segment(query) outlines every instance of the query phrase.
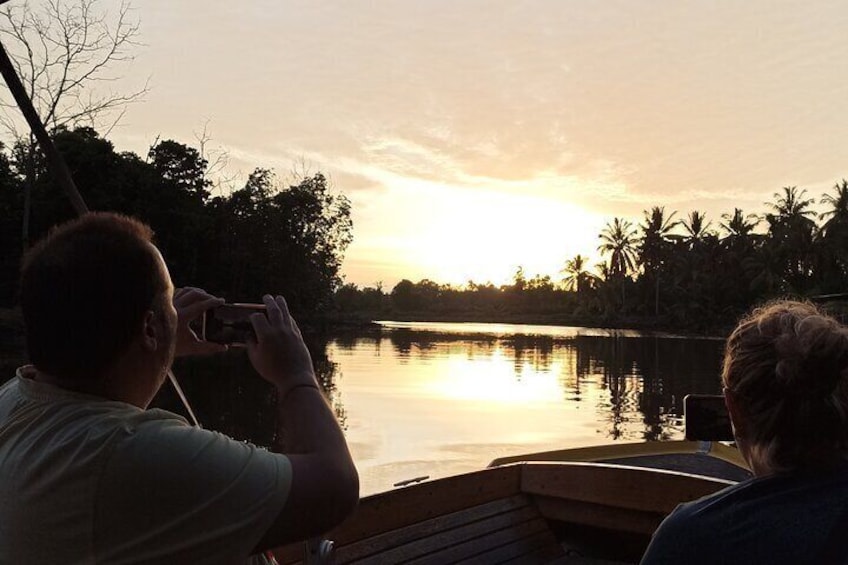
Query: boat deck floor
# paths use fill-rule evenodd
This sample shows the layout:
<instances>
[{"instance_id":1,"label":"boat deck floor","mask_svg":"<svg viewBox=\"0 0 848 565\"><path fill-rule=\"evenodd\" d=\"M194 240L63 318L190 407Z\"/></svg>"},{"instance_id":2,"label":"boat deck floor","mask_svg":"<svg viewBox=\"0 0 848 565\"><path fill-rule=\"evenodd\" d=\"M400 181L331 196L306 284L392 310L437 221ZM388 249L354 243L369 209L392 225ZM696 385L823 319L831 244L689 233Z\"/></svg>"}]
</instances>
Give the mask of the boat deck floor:
<instances>
[{"instance_id":1,"label":"boat deck floor","mask_svg":"<svg viewBox=\"0 0 848 565\"><path fill-rule=\"evenodd\" d=\"M724 460L701 453L680 453L637 456L609 459L604 459L603 463L662 469L735 481L743 481L751 478L752 474L747 470Z\"/></svg>"}]
</instances>

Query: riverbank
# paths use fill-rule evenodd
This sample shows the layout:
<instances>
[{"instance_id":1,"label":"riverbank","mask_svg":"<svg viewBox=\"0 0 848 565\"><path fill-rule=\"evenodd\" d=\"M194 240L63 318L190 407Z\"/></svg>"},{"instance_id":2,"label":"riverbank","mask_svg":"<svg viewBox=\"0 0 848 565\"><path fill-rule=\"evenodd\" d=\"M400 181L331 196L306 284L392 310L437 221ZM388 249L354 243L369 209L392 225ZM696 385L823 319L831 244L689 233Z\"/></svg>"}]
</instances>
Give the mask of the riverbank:
<instances>
[{"instance_id":1,"label":"riverbank","mask_svg":"<svg viewBox=\"0 0 848 565\"><path fill-rule=\"evenodd\" d=\"M323 330L329 331L340 330L360 330L375 327L374 321L387 320L402 322L488 323L549 326L588 327L608 329L623 329L654 332L661 332L684 336L701 337L722 337L728 335L736 320L727 324L692 327L682 327L663 317L643 316L626 316L610 318L583 316L575 316L557 312L541 313L492 312L468 311L434 312L382 310L380 311L363 311L326 314L317 319L308 321L309 325L317 325Z\"/></svg>"},{"instance_id":2,"label":"riverbank","mask_svg":"<svg viewBox=\"0 0 848 565\"><path fill-rule=\"evenodd\" d=\"M702 337L726 336L732 328L732 324L720 326L694 328L677 325L662 317L641 317L637 316L606 318L568 315L556 312L543 313L489 312L471 311L431 312L382 310L378 311L332 312L310 317L303 317L299 320L304 329L325 333L379 329L375 321L384 320L410 322L493 323L527 325L585 327L663 332L683 336ZM0 350L22 349L24 341L24 329L20 309L0 308Z\"/></svg>"}]
</instances>

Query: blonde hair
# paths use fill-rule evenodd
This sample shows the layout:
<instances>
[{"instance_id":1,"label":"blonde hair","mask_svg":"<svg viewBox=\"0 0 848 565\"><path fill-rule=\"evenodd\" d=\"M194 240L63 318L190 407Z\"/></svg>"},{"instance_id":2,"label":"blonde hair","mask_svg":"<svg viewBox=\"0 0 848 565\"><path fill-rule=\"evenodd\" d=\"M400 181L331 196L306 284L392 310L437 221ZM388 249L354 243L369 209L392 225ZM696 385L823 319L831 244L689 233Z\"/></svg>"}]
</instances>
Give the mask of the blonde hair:
<instances>
[{"instance_id":1,"label":"blonde hair","mask_svg":"<svg viewBox=\"0 0 848 565\"><path fill-rule=\"evenodd\" d=\"M824 466L843 458L848 450L848 329L810 303L781 300L756 309L740 322L727 341L722 376L723 385L729 390L738 409L737 430L754 451L775 471Z\"/></svg>"}]
</instances>

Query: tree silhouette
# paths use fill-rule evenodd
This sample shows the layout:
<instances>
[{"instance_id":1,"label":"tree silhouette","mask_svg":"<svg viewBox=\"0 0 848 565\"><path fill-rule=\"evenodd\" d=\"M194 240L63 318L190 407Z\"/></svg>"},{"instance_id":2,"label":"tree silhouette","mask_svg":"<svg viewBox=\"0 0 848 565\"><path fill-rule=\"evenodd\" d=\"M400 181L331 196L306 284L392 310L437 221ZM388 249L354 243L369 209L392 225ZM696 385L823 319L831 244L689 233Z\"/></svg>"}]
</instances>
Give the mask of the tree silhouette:
<instances>
[{"instance_id":1,"label":"tree silhouette","mask_svg":"<svg viewBox=\"0 0 848 565\"><path fill-rule=\"evenodd\" d=\"M707 221L704 213L697 211L691 211L685 221L684 219L681 223L686 233L685 240L691 249L702 243L711 233L709 230L711 222Z\"/></svg>"},{"instance_id":2,"label":"tree silhouette","mask_svg":"<svg viewBox=\"0 0 848 565\"><path fill-rule=\"evenodd\" d=\"M799 191L796 186L788 186L773 195L777 201L767 204L772 211L765 216L769 226L769 235L767 244L781 264L782 275L787 285L787 289L796 292L804 292L809 286L814 260L814 240L817 234L817 227L814 221L815 212L809 207L816 201L812 198L805 198L806 190Z\"/></svg>"},{"instance_id":3,"label":"tree silhouette","mask_svg":"<svg viewBox=\"0 0 848 565\"><path fill-rule=\"evenodd\" d=\"M722 221L719 226L727 232L727 237L735 239L740 238L745 238L750 237L760 220L759 216L755 214L749 214L745 215L742 210L735 207L732 215L726 213L722 215Z\"/></svg>"},{"instance_id":4,"label":"tree silhouette","mask_svg":"<svg viewBox=\"0 0 848 565\"><path fill-rule=\"evenodd\" d=\"M636 232L630 221L615 217L612 222L606 224L600 235L601 244L597 249L604 254L609 254L609 273L611 278L624 278L634 270L635 260L637 251L636 244Z\"/></svg>"},{"instance_id":5,"label":"tree silhouette","mask_svg":"<svg viewBox=\"0 0 848 565\"><path fill-rule=\"evenodd\" d=\"M593 277L587 269L587 259L579 254L573 258L566 261L566 264L562 272L566 276L563 280L565 287L569 290L575 291L580 294L592 285Z\"/></svg>"},{"instance_id":6,"label":"tree silhouette","mask_svg":"<svg viewBox=\"0 0 848 565\"><path fill-rule=\"evenodd\" d=\"M643 211L644 221L640 226L642 234L639 246L639 261L650 284L653 288L654 315L659 317L660 309L660 281L662 277L662 272L667 269L673 252L672 231L680 222L673 219L676 211L666 216L664 207L655 206L649 211Z\"/></svg>"}]
</instances>

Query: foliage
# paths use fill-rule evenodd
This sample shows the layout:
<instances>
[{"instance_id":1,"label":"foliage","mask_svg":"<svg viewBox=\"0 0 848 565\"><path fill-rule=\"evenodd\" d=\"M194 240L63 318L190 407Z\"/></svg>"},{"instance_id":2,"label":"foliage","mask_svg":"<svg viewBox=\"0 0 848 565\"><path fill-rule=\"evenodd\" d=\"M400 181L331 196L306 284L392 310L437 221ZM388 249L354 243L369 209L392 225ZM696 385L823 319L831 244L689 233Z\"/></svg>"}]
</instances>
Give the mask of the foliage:
<instances>
[{"instance_id":1,"label":"foliage","mask_svg":"<svg viewBox=\"0 0 848 565\"><path fill-rule=\"evenodd\" d=\"M23 86L48 129L73 128L83 125L110 129L120 119L127 105L142 98L147 91L146 85L134 91L120 93L108 87L116 79L115 66L128 66L134 58L133 52L138 45L139 22L133 18L130 4L125 2L113 7L111 13L96 0L53 0L36 4L35 9L29 2L14 2L0 9L0 20L4 21L0 32ZM5 111L0 117L0 125L16 141L29 136L10 94L3 94L0 105Z\"/></svg>"},{"instance_id":2,"label":"foliage","mask_svg":"<svg viewBox=\"0 0 848 565\"><path fill-rule=\"evenodd\" d=\"M170 139L158 142L150 150L146 161L133 153L119 153L91 127L71 129L59 128L53 136L57 147L64 156L84 198L93 210L112 210L135 216L152 225L176 285L200 285L233 301L258 301L265 292L285 294L294 310L314 312L328 305L341 282L340 271L342 257L352 237L349 200L333 191L322 173L303 178L291 186L282 187L270 170L256 169L241 188L228 195L210 199L206 177L207 163L195 149ZM15 301L17 270L22 243L16 227L23 212L22 162L16 158L26 150L17 145L10 154L0 151L0 231L4 270L0 274L0 303L10 305ZM42 159L35 160L32 200L32 233L41 237L50 227L75 215Z\"/></svg>"},{"instance_id":3,"label":"foliage","mask_svg":"<svg viewBox=\"0 0 848 565\"><path fill-rule=\"evenodd\" d=\"M677 212L658 206L648 208L637 228L625 218L613 218L599 235L599 249L606 259L592 274L584 256L578 255L565 261L560 286L543 276L528 277L523 268L517 267L511 284L498 287L471 281L462 288L439 284L425 279L417 283L403 279L388 295L377 289L349 287L337 295L337 307L342 311L355 311L369 292L368 311L401 317L441 319L653 326L698 331L714 331L730 327L740 314L759 302L788 295L811 298L820 294L845 292L848 287L848 181L842 180L818 200L825 209L817 216L811 207L817 201L796 187L788 186L775 193L762 216L736 209L723 215L716 225L701 211L691 211L680 221L675 219Z\"/></svg>"}]
</instances>

